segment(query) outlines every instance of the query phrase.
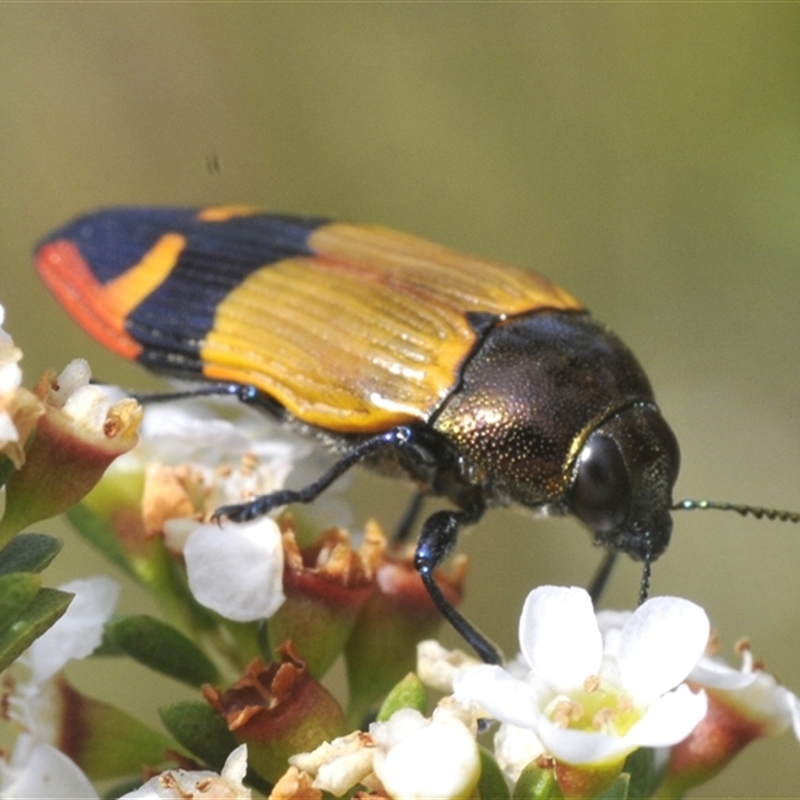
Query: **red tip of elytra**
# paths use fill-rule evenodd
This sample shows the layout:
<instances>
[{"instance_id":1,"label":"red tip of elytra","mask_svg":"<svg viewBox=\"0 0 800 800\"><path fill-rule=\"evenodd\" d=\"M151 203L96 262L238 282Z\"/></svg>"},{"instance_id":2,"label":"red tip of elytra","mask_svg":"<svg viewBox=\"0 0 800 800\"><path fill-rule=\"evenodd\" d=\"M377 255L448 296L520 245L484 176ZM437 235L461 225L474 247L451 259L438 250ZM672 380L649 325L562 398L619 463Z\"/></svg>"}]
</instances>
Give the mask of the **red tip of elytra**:
<instances>
[{"instance_id":1,"label":"red tip of elytra","mask_svg":"<svg viewBox=\"0 0 800 800\"><path fill-rule=\"evenodd\" d=\"M129 359L136 359L144 348L125 331L126 316L117 306L112 295L103 284L99 283L77 246L69 240L57 240L43 245L37 252L36 265L41 278L62 304L87 332L105 346Z\"/></svg>"}]
</instances>

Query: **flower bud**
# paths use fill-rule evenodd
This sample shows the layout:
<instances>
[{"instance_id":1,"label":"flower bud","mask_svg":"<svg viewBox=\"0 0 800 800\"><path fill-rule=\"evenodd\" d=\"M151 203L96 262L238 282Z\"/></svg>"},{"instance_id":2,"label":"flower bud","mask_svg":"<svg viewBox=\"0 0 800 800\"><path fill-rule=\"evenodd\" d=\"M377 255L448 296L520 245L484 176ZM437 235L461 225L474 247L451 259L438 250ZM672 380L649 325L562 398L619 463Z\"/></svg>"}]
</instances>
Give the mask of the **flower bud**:
<instances>
[{"instance_id":1,"label":"flower bud","mask_svg":"<svg viewBox=\"0 0 800 800\"><path fill-rule=\"evenodd\" d=\"M6 513L0 525L1 537L7 538L36 521L48 518L67 510L81 500L97 483L111 462L136 444L141 408L135 400L128 398L113 404L99 387L89 385L90 372L85 362L76 359L57 377L51 371L44 375L34 392L44 405L44 414L39 418L33 443L28 452L24 467L9 479Z\"/></svg>"},{"instance_id":2,"label":"flower bud","mask_svg":"<svg viewBox=\"0 0 800 800\"><path fill-rule=\"evenodd\" d=\"M204 696L211 706L225 719L229 729L240 742L248 744L249 764L263 777L273 782L286 770L288 759L292 754L315 749L321 742L338 736L344 731L344 715L340 706L327 690L310 675L305 663L297 657L290 642L279 647L282 659L280 663L265 664L261 659L255 659L247 668L244 676L227 690L221 691L209 686L204 687Z\"/></svg>"},{"instance_id":3,"label":"flower bud","mask_svg":"<svg viewBox=\"0 0 800 800\"><path fill-rule=\"evenodd\" d=\"M340 529L332 529L322 533L312 545L302 550L297 546L291 522L283 526L283 544L285 564L283 579L283 588L286 598L284 604L269 620L270 641L277 642L291 640L294 648L302 657L313 675L322 677L343 649L351 634L359 613L374 590L374 577L364 549L355 551L346 532Z\"/></svg>"}]
</instances>

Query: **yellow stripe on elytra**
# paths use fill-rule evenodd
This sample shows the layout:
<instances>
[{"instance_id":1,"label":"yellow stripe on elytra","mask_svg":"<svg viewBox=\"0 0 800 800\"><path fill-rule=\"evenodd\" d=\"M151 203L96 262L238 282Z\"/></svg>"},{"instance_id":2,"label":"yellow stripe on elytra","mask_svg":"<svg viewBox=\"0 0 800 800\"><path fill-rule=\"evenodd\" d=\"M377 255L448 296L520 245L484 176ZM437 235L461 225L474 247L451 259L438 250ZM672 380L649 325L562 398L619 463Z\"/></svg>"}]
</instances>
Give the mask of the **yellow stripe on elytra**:
<instances>
[{"instance_id":1,"label":"yellow stripe on elytra","mask_svg":"<svg viewBox=\"0 0 800 800\"><path fill-rule=\"evenodd\" d=\"M186 244L186 237L176 233L169 233L162 236L154 246L146 254L139 263L130 268L103 287L103 292L109 305L120 319L125 317L140 304L168 278Z\"/></svg>"},{"instance_id":2,"label":"yellow stripe on elytra","mask_svg":"<svg viewBox=\"0 0 800 800\"><path fill-rule=\"evenodd\" d=\"M215 380L229 380L254 385L283 404L299 420L331 430L346 432L370 432L428 417L455 386L460 365L472 349L476 336L462 311L419 293L388 285L381 273L374 274L337 262L323 262L309 256L279 261L254 272L224 298L217 306L213 328L207 333L200 352L205 377Z\"/></svg>"},{"instance_id":3,"label":"yellow stripe on elytra","mask_svg":"<svg viewBox=\"0 0 800 800\"><path fill-rule=\"evenodd\" d=\"M330 223L317 228L308 236L308 245L319 256L338 260L385 275L387 279L421 287L430 296L435 296L465 313L472 311L489 313L502 317L545 309L583 310L577 300L546 278L532 271L470 256L413 236L377 226L354 225L345 223Z\"/></svg>"}]
</instances>

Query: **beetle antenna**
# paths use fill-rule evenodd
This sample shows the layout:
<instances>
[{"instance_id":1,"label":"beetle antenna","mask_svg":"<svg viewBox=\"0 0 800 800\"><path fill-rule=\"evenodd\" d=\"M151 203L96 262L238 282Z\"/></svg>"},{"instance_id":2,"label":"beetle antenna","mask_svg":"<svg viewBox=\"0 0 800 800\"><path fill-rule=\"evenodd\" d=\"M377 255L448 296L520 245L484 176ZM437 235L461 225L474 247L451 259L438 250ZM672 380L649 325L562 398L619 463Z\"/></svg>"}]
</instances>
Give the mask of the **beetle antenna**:
<instances>
[{"instance_id":1,"label":"beetle antenna","mask_svg":"<svg viewBox=\"0 0 800 800\"><path fill-rule=\"evenodd\" d=\"M758 519L767 519L773 521L786 521L800 524L800 512L761 507L743 504L736 504L703 500L696 500L686 499L672 505L670 510L710 510L733 511L743 516L752 516Z\"/></svg>"}]
</instances>

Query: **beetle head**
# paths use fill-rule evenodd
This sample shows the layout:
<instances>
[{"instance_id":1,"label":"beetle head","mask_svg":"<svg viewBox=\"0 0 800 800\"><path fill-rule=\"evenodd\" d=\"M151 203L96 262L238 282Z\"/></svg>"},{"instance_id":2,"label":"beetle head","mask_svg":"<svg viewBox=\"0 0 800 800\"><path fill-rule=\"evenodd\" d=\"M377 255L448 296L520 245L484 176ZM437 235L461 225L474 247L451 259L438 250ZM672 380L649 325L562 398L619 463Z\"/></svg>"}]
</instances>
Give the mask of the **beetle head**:
<instances>
[{"instance_id":1,"label":"beetle head","mask_svg":"<svg viewBox=\"0 0 800 800\"><path fill-rule=\"evenodd\" d=\"M601 423L586 437L575 461L567 497L568 509L594 532L597 542L610 550L625 552L638 561L651 561L658 557L668 545L672 528L670 510L672 489L678 474L680 457L676 438L656 407L650 404L636 404L623 409Z\"/></svg>"}]
</instances>

